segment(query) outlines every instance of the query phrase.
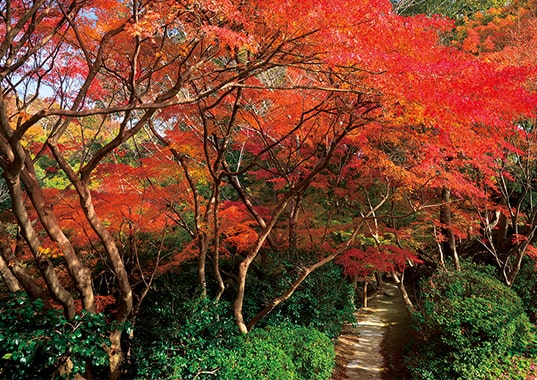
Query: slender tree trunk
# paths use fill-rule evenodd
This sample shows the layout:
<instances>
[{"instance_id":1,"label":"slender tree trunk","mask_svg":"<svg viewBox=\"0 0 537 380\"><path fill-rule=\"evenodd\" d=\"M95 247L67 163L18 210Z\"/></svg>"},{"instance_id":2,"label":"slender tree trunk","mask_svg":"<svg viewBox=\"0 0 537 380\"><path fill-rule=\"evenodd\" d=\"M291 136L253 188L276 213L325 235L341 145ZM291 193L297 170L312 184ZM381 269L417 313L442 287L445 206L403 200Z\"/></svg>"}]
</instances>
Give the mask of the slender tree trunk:
<instances>
[{"instance_id":1,"label":"slender tree trunk","mask_svg":"<svg viewBox=\"0 0 537 380\"><path fill-rule=\"evenodd\" d=\"M356 276L351 276L351 281L353 288L353 296L352 294L353 300L353 305L355 305L357 304L356 299L356 297L360 297L361 299L361 295L359 295L358 290L358 277Z\"/></svg>"},{"instance_id":2,"label":"slender tree trunk","mask_svg":"<svg viewBox=\"0 0 537 380\"><path fill-rule=\"evenodd\" d=\"M244 301L246 285L246 280L249 267L261 249L263 245L273 228L282 212L287 207L290 197L290 196L282 200L276 209L270 221L259 235L255 246L249 254L243 259L239 265L238 274L238 288L236 297L233 305L233 309L235 320L240 332L244 334L248 333L248 327L245 322L242 311Z\"/></svg>"},{"instance_id":3,"label":"slender tree trunk","mask_svg":"<svg viewBox=\"0 0 537 380\"><path fill-rule=\"evenodd\" d=\"M248 333L249 329L244 320L242 309L244 301L246 285L246 280L248 269L251 263L254 259L256 255L250 255L239 264L238 279L239 280L237 294L234 302L233 309L235 320L240 332L244 334Z\"/></svg>"},{"instance_id":4,"label":"slender tree trunk","mask_svg":"<svg viewBox=\"0 0 537 380\"><path fill-rule=\"evenodd\" d=\"M444 250L443 243L438 236L436 226L434 226L434 236L436 240L440 258L440 266L445 270L446 268L444 256Z\"/></svg>"},{"instance_id":5,"label":"slender tree trunk","mask_svg":"<svg viewBox=\"0 0 537 380\"><path fill-rule=\"evenodd\" d=\"M449 188L445 187L442 190L442 198L443 204L440 209L440 221L443 225L442 232L446 239L443 245L444 251L449 252L453 259L455 270L460 271L460 264L458 255L456 247L456 241L451 226L451 209L449 204L451 201L451 196Z\"/></svg>"},{"instance_id":6,"label":"slender tree trunk","mask_svg":"<svg viewBox=\"0 0 537 380\"><path fill-rule=\"evenodd\" d=\"M265 228L267 225L265 220L259 213L254 206L254 202L252 199L251 195L247 193L247 192L240 182L238 177L234 175L228 175L227 177L229 181L234 188L251 215L256 221L261 228ZM267 244L274 249L278 248L276 242L271 238L270 233L267 239ZM223 165L225 170L231 172L228 165L224 161Z\"/></svg>"},{"instance_id":7,"label":"slender tree trunk","mask_svg":"<svg viewBox=\"0 0 537 380\"><path fill-rule=\"evenodd\" d=\"M116 244L113 237L108 230L102 223L95 211L93 206L91 193L89 187L89 182L76 180L75 186L79 195L81 205L87 220L99 238L106 252L114 270L118 282L119 292L119 303L116 321L120 324L126 322L132 310L133 302L132 290L124 264ZM124 360L124 356L121 345L121 340L122 330L121 327L112 331L110 337L111 344L109 349L110 363L110 378L114 380L119 378L122 364Z\"/></svg>"},{"instance_id":8,"label":"slender tree trunk","mask_svg":"<svg viewBox=\"0 0 537 380\"><path fill-rule=\"evenodd\" d=\"M21 174L21 178L24 184L27 195L28 194L41 222L50 238L57 243L61 250L69 273L81 294L84 309L95 314L96 310L92 282L91 270L84 265L79 259L72 245L60 227L56 217L45 200L33 168L33 164L27 155L24 168Z\"/></svg>"},{"instance_id":9,"label":"slender tree trunk","mask_svg":"<svg viewBox=\"0 0 537 380\"><path fill-rule=\"evenodd\" d=\"M58 279L52 263L46 256L40 253L40 242L29 218L26 210L24 206L23 193L19 178L10 176L4 173L4 177L6 178L12 201L12 208L15 216L21 229L21 233L29 247L36 261L37 266L54 298L58 300L63 306L65 315L68 319L72 319L75 314L74 300L71 294L61 284Z\"/></svg>"},{"instance_id":10,"label":"slender tree trunk","mask_svg":"<svg viewBox=\"0 0 537 380\"><path fill-rule=\"evenodd\" d=\"M334 153L336 147L347 134L351 132L354 121L351 117L348 122L348 126L332 140L328 149L307 175L297 183L295 187L282 197L277 206L273 211L270 222L260 231L256 244L239 265L238 282L238 288L236 297L233 306L233 310L236 322L240 332L246 334L249 330L244 320L242 311L245 294L247 272L251 264L260 251L265 242L268 238L278 219L286 208L291 200L308 187L315 176L327 167ZM278 304L292 295L295 289L293 286L283 296L276 299L267 306L262 312L258 314L261 318L268 313ZM300 275L299 284L309 275L309 271L305 270L305 276ZM356 235L357 231L355 231L348 243L349 245ZM329 256L329 261L336 257L337 253ZM257 321L258 315L252 320ZM315 269L318 263L314 264ZM387 199L383 199L382 204Z\"/></svg>"},{"instance_id":11,"label":"slender tree trunk","mask_svg":"<svg viewBox=\"0 0 537 380\"><path fill-rule=\"evenodd\" d=\"M247 326L246 332L250 330L263 318L268 314L277 306L282 302L286 300L293 295L295 291L310 274L319 268L330 262L338 256L343 250L339 250L320 260L314 264L302 270L298 277L288 288L281 296L275 298L261 311L255 316L252 319Z\"/></svg>"},{"instance_id":12,"label":"slender tree trunk","mask_svg":"<svg viewBox=\"0 0 537 380\"><path fill-rule=\"evenodd\" d=\"M291 251L295 251L297 247L297 237L298 221L299 213L301 198L302 198L301 194L297 194L297 195L292 203L290 216L289 217L289 247Z\"/></svg>"},{"instance_id":13,"label":"slender tree trunk","mask_svg":"<svg viewBox=\"0 0 537 380\"><path fill-rule=\"evenodd\" d=\"M363 281L362 297L363 303L362 301L362 306L365 308L369 307L368 306L368 283L370 283L366 280Z\"/></svg>"},{"instance_id":14,"label":"slender tree trunk","mask_svg":"<svg viewBox=\"0 0 537 380\"><path fill-rule=\"evenodd\" d=\"M7 264L7 263L4 259L3 251L0 257L0 274L6 286L10 292L17 292L23 289L21 285L16 277L11 271ZM2 251L4 250L4 247L1 247Z\"/></svg>"},{"instance_id":15,"label":"slender tree trunk","mask_svg":"<svg viewBox=\"0 0 537 380\"><path fill-rule=\"evenodd\" d=\"M509 257L514 254L510 252L505 262L503 271L505 280L507 286L511 286L513 285L520 270L521 269L522 261L526 253L528 245L531 244L537 230L537 226L535 218L533 218L533 228L527 236L525 241L517 245L515 249L514 257L514 263L509 267L507 267L509 261Z\"/></svg>"},{"instance_id":16,"label":"slender tree trunk","mask_svg":"<svg viewBox=\"0 0 537 380\"><path fill-rule=\"evenodd\" d=\"M225 290L225 285L221 274L220 267L220 233L219 210L219 185L215 191L215 198L216 200L213 211L214 246L213 269L218 288L215 298L216 300L220 299Z\"/></svg>"},{"instance_id":17,"label":"slender tree trunk","mask_svg":"<svg viewBox=\"0 0 537 380\"><path fill-rule=\"evenodd\" d=\"M506 285L510 287L513 285L516 278L520 270L523 258L525 254L525 248L519 246L516 248L515 253L514 263L510 266L508 266L509 262L509 258L507 258L505 263L503 273L504 271L504 277Z\"/></svg>"},{"instance_id":18,"label":"slender tree trunk","mask_svg":"<svg viewBox=\"0 0 537 380\"><path fill-rule=\"evenodd\" d=\"M209 200L201 223L199 222L200 218L197 218L196 230L198 231L199 248L198 267L198 280L201 287L202 296L206 298L207 293L206 266L207 256L209 249L209 241L210 237L208 233L211 211L215 219L213 222L214 229L213 234L215 238L218 233L218 222L217 218L218 214L218 205L219 181L215 179L211 196ZM217 272L213 260L213 267L215 270L215 276L220 275L219 268ZM215 250L217 249L215 245Z\"/></svg>"},{"instance_id":19,"label":"slender tree trunk","mask_svg":"<svg viewBox=\"0 0 537 380\"><path fill-rule=\"evenodd\" d=\"M206 287L206 261L208 246L208 238L206 234L206 230L201 222L201 215L200 204L196 184L190 173L184 156L171 147L170 151L179 163L188 182L192 194L192 198L194 205L194 222L195 236L198 240L199 250L197 269L198 283L201 289L202 295L204 298L207 294ZM154 130L155 135L162 141L167 144L170 143L162 137Z\"/></svg>"},{"instance_id":20,"label":"slender tree trunk","mask_svg":"<svg viewBox=\"0 0 537 380\"><path fill-rule=\"evenodd\" d=\"M206 269L206 265L208 245L208 238L206 232L201 229L204 227L197 228L198 232L199 255L198 258L197 267L198 283L200 287L202 297L206 297L207 293Z\"/></svg>"},{"instance_id":21,"label":"slender tree trunk","mask_svg":"<svg viewBox=\"0 0 537 380\"><path fill-rule=\"evenodd\" d=\"M94 208L90 187L90 181L91 169L97 164L98 160L90 164L78 173L75 173L69 164L65 160L54 139L50 139L48 145L57 161L75 188L79 198L79 202L84 213L86 219L101 242L114 271L117 280L119 293L118 302L118 310L116 316L116 321L119 325L118 329L112 331L110 335L111 344L108 350L110 361L110 379L115 380L119 378L121 367L124 361L124 354L121 345L121 338L122 332L121 325L126 322L132 310L133 304L133 299L132 290L125 266L114 239L111 233L104 225L98 216ZM111 150L121 142L127 138L127 134L117 136L111 144L107 145L107 149ZM149 116L147 112L137 124L137 128L132 128L128 135L133 134L137 131ZM103 156L107 154L107 150L101 150L99 155ZM94 156L93 161L99 157Z\"/></svg>"},{"instance_id":22,"label":"slender tree trunk","mask_svg":"<svg viewBox=\"0 0 537 380\"><path fill-rule=\"evenodd\" d=\"M402 272L400 277L395 271L392 271L392 276L394 279L397 285L403 299L403 301L406 307L408 314L411 319L411 320L415 320L415 317L416 309L411 300L406 290L406 288L404 284L404 272Z\"/></svg>"},{"instance_id":23,"label":"slender tree trunk","mask_svg":"<svg viewBox=\"0 0 537 380\"><path fill-rule=\"evenodd\" d=\"M517 246L514 265L510 268L508 277L506 282L508 286L512 286L520 270L522 263L523 258L526 254L527 248L532 242L537 232L537 208L534 208L532 214L528 223L531 227L531 230L527 233L526 240L519 244ZM506 263L509 261L506 259Z\"/></svg>"}]
</instances>

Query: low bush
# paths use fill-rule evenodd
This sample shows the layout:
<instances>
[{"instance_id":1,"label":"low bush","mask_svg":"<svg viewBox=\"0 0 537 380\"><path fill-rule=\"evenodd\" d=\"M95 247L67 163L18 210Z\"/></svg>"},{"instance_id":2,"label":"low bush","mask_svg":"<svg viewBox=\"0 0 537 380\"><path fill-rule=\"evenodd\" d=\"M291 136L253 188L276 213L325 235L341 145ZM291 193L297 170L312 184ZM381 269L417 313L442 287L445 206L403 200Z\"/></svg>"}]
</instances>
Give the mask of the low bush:
<instances>
[{"instance_id":1,"label":"low bush","mask_svg":"<svg viewBox=\"0 0 537 380\"><path fill-rule=\"evenodd\" d=\"M204 378L232 379L263 378L308 379L325 379L330 377L334 363L334 348L330 338L337 336L344 322L351 319L354 308L352 301L353 287L342 278L341 267L330 264L311 274L290 299L286 300L256 326L251 333L241 337L235 324L231 305L235 292L233 283L228 283L228 289L220 301L200 297L196 288L197 281L195 263L183 263L181 272L165 274L158 279L149 293L137 318L132 345L132 364L128 375L133 378L148 379L179 378L183 379ZM264 304L285 290L296 276L297 265L273 253L262 268L254 267L248 279L244 315L247 320L257 313ZM208 294L214 294L213 283L208 281ZM224 266L234 264L229 260Z\"/></svg>"},{"instance_id":2,"label":"low bush","mask_svg":"<svg viewBox=\"0 0 537 380\"><path fill-rule=\"evenodd\" d=\"M147 324L145 320L139 320L132 352L135 365L131 370L130 377L142 379L192 379L196 378L233 379L277 379L318 380L330 378L334 363L334 346L328 336L314 329L304 327L287 325L255 329L247 335L240 335L230 316L230 304L223 301L218 302L205 298L197 298L181 307L181 322L162 325L158 322L153 325ZM172 312L168 310L161 317L170 322ZM160 328L162 333L159 339L157 332ZM159 316L154 316L153 322L157 321ZM154 337L149 342L148 337Z\"/></svg>"},{"instance_id":3,"label":"low bush","mask_svg":"<svg viewBox=\"0 0 537 380\"><path fill-rule=\"evenodd\" d=\"M537 294L537 270L536 266L537 264L534 258L525 257L518 275L512 287L513 290L518 294L522 301L523 306L530 319L533 323L537 323L537 297L534 296Z\"/></svg>"},{"instance_id":4,"label":"low bush","mask_svg":"<svg viewBox=\"0 0 537 380\"><path fill-rule=\"evenodd\" d=\"M522 306L522 302L515 292L490 275L474 267L467 267L461 272L439 272L422 282L421 299L421 312L417 315L421 325L422 340L420 348L409 356L410 367L415 378L424 379L493 379L501 369L502 358L514 357L515 353L522 353L533 338L531 326Z\"/></svg>"},{"instance_id":5,"label":"low bush","mask_svg":"<svg viewBox=\"0 0 537 380\"><path fill-rule=\"evenodd\" d=\"M290 356L296 369L297 375L296 379L311 380L320 380L330 378L335 362L335 356L334 345L327 335L317 330L299 326L284 325L280 326L271 326L264 329L256 329L250 335L255 339L270 341L282 349L286 354Z\"/></svg>"},{"instance_id":6,"label":"low bush","mask_svg":"<svg viewBox=\"0 0 537 380\"><path fill-rule=\"evenodd\" d=\"M283 379L296 380L302 378L297 376L297 371L291 356L276 342L263 336L251 334L234 339L234 348L224 350L221 354L216 357L215 363L215 367L204 372L209 376L216 379L256 380L261 379Z\"/></svg>"},{"instance_id":7,"label":"low bush","mask_svg":"<svg viewBox=\"0 0 537 380\"><path fill-rule=\"evenodd\" d=\"M135 339L133 343L133 358L134 366L132 375L145 379L158 379L171 377L186 379L193 378L206 370L211 370L218 366L218 359L222 351L231 348L232 338L238 335L238 330L233 321L229 303L222 301L218 302L207 298L198 297L179 305L173 303L161 302L151 305L139 316L135 331Z\"/></svg>"}]
</instances>

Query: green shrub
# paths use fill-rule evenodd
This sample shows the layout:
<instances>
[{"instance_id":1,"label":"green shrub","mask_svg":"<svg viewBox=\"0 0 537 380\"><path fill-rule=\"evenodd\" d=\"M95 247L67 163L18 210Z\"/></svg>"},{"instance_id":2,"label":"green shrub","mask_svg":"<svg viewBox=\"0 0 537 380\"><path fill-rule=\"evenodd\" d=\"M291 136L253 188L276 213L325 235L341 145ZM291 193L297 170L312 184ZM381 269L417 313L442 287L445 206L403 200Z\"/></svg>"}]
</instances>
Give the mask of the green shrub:
<instances>
[{"instance_id":1,"label":"green shrub","mask_svg":"<svg viewBox=\"0 0 537 380\"><path fill-rule=\"evenodd\" d=\"M329 378L334 364L333 345L329 338L337 336L344 322L351 319L354 308L352 302L353 288L342 276L340 267L330 264L313 273L292 296L261 321L253 331L244 337L239 335L233 316L231 305L236 292L231 283L220 302L198 296L196 287L197 281L195 263L184 263L181 272L163 275L156 281L153 289L149 292L136 322L132 350L133 365L128 376L147 379L179 378L183 379L204 378L257 378L267 371L275 371L263 378L279 378L318 379ZM248 278L246 299L243 311L247 320L257 313L264 304L282 292L296 276L296 266L275 255L266 260L263 268L253 267ZM213 283L208 281L208 294L214 294ZM265 356L273 361L270 368L265 368ZM277 372L285 373L284 377L277 376ZM231 259L223 265L233 265ZM265 327L270 333L265 334Z\"/></svg>"},{"instance_id":2,"label":"green shrub","mask_svg":"<svg viewBox=\"0 0 537 380\"><path fill-rule=\"evenodd\" d=\"M207 298L197 297L192 300L185 302L181 305L169 304L162 302L149 306L139 318L135 330L135 340L133 344L133 360L136 367L130 370L134 372L133 376L138 376L145 379L158 379L171 377L186 379L193 378L201 372L217 367L218 358L223 350L230 348L230 344L235 341L231 338L238 335L238 330L233 321L229 303L222 301L218 302Z\"/></svg>"},{"instance_id":3,"label":"green shrub","mask_svg":"<svg viewBox=\"0 0 537 380\"><path fill-rule=\"evenodd\" d=\"M521 300L513 291L491 276L472 267L468 267L461 272L438 272L422 283L421 301L422 309L419 315L423 340L417 356L411 360L411 368L415 378L426 379L484 379L493 378L491 374L498 370L499 358L506 357L518 352L522 352L532 338L531 326L522 306Z\"/></svg>"},{"instance_id":4,"label":"green shrub","mask_svg":"<svg viewBox=\"0 0 537 380\"><path fill-rule=\"evenodd\" d=\"M263 336L258 336L249 334L236 340L236 347L224 351L216 360L216 369L214 378L221 379L251 380L266 379L287 379L291 380L298 379L295 365L287 352L275 342L267 339Z\"/></svg>"},{"instance_id":5,"label":"green shrub","mask_svg":"<svg viewBox=\"0 0 537 380\"><path fill-rule=\"evenodd\" d=\"M335 362L335 356L334 345L327 335L314 329L297 326L272 326L265 329L256 329L250 335L256 338L274 343L290 356L297 372L297 379L312 380L320 380L330 378Z\"/></svg>"},{"instance_id":6,"label":"green shrub","mask_svg":"<svg viewBox=\"0 0 537 380\"><path fill-rule=\"evenodd\" d=\"M181 322L163 326L158 323L151 326L139 319L136 334L137 338L133 347L133 360L136 366L131 369L130 376L142 379L184 379L204 378L225 379L299 379L318 380L330 378L335 358L333 343L326 335L316 330L298 326L272 326L265 329L258 328L246 335L240 335L231 317L229 303L221 301L217 302L206 298L197 298L181 306ZM170 322L170 315L176 311L168 310L168 314L160 316ZM157 331L160 327L163 334L157 339ZM155 337L150 342L147 337ZM160 304L161 309L167 309ZM149 333L144 335L143 330Z\"/></svg>"},{"instance_id":7,"label":"green shrub","mask_svg":"<svg viewBox=\"0 0 537 380\"><path fill-rule=\"evenodd\" d=\"M512 288L520 297L524 308L529 317L532 322L537 322L537 297L534 295L537 294L537 272L535 259L526 256L523 261L521 268Z\"/></svg>"},{"instance_id":8,"label":"green shrub","mask_svg":"<svg viewBox=\"0 0 537 380\"><path fill-rule=\"evenodd\" d=\"M109 345L108 334L108 326L102 314L95 314L85 313L76 315L74 319L67 321L59 309L46 310L42 300L31 301L25 293L14 293L0 303L0 377L4 379L39 378L51 378L56 372L61 361L68 358L73 362L72 375L85 372L88 362L92 367L92 371L102 371L108 367L108 356L103 347Z\"/></svg>"},{"instance_id":9,"label":"green shrub","mask_svg":"<svg viewBox=\"0 0 537 380\"><path fill-rule=\"evenodd\" d=\"M325 380L331 378L335 357L334 346L330 339L324 334L316 330L298 326L273 326L266 329L256 329L250 333L232 338L228 348L218 352L205 351L211 358L213 365L198 370L197 374L203 374L207 377L213 377L219 379L253 379ZM176 378L187 378L184 372L175 372Z\"/></svg>"}]
</instances>

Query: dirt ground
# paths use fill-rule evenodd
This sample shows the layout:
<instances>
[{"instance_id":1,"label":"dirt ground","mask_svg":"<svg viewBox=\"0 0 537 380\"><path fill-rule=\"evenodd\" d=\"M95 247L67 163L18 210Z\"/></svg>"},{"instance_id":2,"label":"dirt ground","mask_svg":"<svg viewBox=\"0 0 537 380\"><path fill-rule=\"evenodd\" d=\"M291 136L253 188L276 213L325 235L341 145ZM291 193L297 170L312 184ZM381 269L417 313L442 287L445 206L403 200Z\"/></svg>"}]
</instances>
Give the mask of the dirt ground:
<instances>
[{"instance_id":1,"label":"dirt ground","mask_svg":"<svg viewBox=\"0 0 537 380\"><path fill-rule=\"evenodd\" d=\"M403 353L414 338L414 333L400 293L395 284L385 283L376 293L369 303L369 307L359 309L356 313L356 323L345 326L343 331L336 343L336 366L332 380L352 379L357 380L373 380L377 379L392 380L404 380L411 379L404 366Z\"/></svg>"}]
</instances>

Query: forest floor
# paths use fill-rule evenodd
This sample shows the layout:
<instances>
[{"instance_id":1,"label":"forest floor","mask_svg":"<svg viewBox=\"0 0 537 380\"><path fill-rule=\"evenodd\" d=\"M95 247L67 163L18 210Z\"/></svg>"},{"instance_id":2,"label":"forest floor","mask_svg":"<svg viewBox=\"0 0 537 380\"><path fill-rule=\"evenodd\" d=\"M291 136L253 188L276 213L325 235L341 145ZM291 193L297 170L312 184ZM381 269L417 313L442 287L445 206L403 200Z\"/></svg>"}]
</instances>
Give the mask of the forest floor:
<instances>
[{"instance_id":1,"label":"forest floor","mask_svg":"<svg viewBox=\"0 0 537 380\"><path fill-rule=\"evenodd\" d=\"M413 340L414 334L402 297L396 285L392 283L384 283L370 300L367 308L359 308L355 314L357 322L345 326L335 345L336 351L336 367L331 380L351 379L356 380L372 380L376 379L393 380L402 380L411 379L404 366L403 355L404 351Z\"/></svg>"}]
</instances>

